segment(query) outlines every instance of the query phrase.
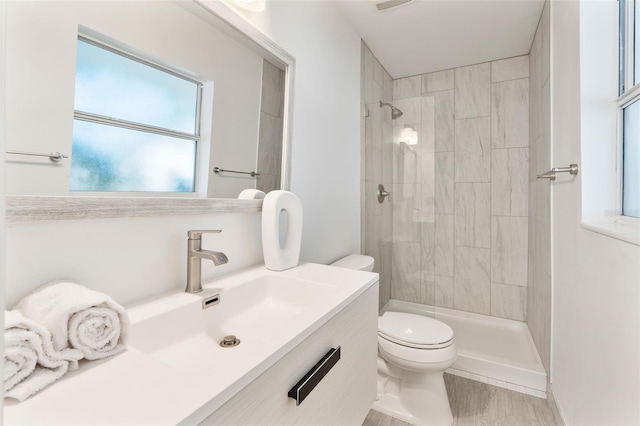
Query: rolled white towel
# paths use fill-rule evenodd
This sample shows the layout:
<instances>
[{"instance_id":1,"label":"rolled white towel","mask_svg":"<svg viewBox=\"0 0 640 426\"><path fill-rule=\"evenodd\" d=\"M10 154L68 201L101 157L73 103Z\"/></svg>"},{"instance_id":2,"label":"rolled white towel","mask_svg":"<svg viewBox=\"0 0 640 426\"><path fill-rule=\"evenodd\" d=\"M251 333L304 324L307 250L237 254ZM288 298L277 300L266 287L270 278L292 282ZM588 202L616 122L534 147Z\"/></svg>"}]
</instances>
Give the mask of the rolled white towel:
<instances>
[{"instance_id":1,"label":"rolled white towel","mask_svg":"<svg viewBox=\"0 0 640 426\"><path fill-rule=\"evenodd\" d=\"M246 189L242 191L241 191L238 197L238 199L264 199L266 195L266 193L260 190L254 189Z\"/></svg>"},{"instance_id":2,"label":"rolled white towel","mask_svg":"<svg viewBox=\"0 0 640 426\"><path fill-rule=\"evenodd\" d=\"M39 324L25 317L16 311L5 311L5 331L4 336L5 342L4 365L4 396L13 398L22 401L57 380L70 370L78 369L78 360L83 357L83 353L75 349L65 349L58 351L53 348L52 338L48 330Z\"/></svg>"},{"instance_id":3,"label":"rolled white towel","mask_svg":"<svg viewBox=\"0 0 640 426\"><path fill-rule=\"evenodd\" d=\"M82 351L86 359L91 360L101 359L120 353L126 348L125 344L128 338L130 325L127 313L122 307L105 294L95 291L69 281L57 280L44 285L23 299L15 306L22 314L46 327L52 334L54 348L58 350L71 346Z\"/></svg>"}]
</instances>

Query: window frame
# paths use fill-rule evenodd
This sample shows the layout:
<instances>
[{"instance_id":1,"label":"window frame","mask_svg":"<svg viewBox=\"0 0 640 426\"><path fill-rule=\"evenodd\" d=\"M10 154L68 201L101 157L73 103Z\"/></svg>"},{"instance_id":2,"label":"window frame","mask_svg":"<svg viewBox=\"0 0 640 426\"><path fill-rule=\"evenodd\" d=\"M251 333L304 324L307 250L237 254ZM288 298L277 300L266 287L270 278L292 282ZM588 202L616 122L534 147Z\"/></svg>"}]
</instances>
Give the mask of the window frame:
<instances>
[{"instance_id":1,"label":"window frame","mask_svg":"<svg viewBox=\"0 0 640 426\"><path fill-rule=\"evenodd\" d=\"M195 123L193 134L147 124L100 115L74 109L73 120L88 122L161 135L195 142L196 146L194 159L194 180L193 191L184 192L148 191L73 191L74 194L95 195L103 195L108 194L144 196L197 196L202 190L203 181L199 180L202 149L201 119L204 83L194 78L172 68L134 54L100 39L95 38L80 32L77 36L77 40L87 43L115 54L195 84L197 88Z\"/></svg>"},{"instance_id":2,"label":"window frame","mask_svg":"<svg viewBox=\"0 0 640 426\"><path fill-rule=\"evenodd\" d=\"M640 224L640 217L624 215L623 206L623 189L624 182L623 178L624 158L624 109L634 103L640 101L640 81L634 84L635 72L635 0L618 0L619 6L618 36L619 44L618 48L619 58L618 87L619 91L618 96L615 100L617 120L616 160L617 164L616 171L616 215L619 220Z\"/></svg>"}]
</instances>

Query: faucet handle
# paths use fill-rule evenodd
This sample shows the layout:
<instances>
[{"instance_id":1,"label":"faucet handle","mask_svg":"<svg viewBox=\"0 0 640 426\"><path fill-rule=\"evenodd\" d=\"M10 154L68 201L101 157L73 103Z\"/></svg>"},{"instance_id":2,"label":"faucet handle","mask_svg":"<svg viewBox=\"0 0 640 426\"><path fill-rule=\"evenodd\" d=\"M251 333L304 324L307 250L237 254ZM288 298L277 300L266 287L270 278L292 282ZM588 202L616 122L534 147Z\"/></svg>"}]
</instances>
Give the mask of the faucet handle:
<instances>
[{"instance_id":1,"label":"faucet handle","mask_svg":"<svg viewBox=\"0 0 640 426\"><path fill-rule=\"evenodd\" d=\"M187 230L188 238L189 239L194 239L198 240L201 239L202 234L205 233L220 233L223 231L221 230L189 230L188 232Z\"/></svg>"}]
</instances>

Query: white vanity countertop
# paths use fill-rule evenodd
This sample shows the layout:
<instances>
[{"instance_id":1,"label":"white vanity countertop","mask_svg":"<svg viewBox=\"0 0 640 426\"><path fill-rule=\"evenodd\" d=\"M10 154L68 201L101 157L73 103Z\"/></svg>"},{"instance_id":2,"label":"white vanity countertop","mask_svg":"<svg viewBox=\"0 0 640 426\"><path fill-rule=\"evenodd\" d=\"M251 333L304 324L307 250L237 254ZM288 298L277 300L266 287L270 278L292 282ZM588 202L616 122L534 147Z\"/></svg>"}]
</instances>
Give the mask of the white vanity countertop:
<instances>
[{"instance_id":1,"label":"white vanity countertop","mask_svg":"<svg viewBox=\"0 0 640 426\"><path fill-rule=\"evenodd\" d=\"M185 411L198 409L198 404L206 403L202 387L190 377L186 377L178 371L169 368L161 362L133 348L129 348L126 352L114 357L98 361L82 362L79 370L69 373L57 382L30 398L20 403L12 399L4 399L4 424L14 424L52 425L83 424L87 425L102 424L177 424L185 418Z\"/></svg>"},{"instance_id":2,"label":"white vanity countertop","mask_svg":"<svg viewBox=\"0 0 640 426\"><path fill-rule=\"evenodd\" d=\"M4 399L4 424L13 424L194 424L201 421L231 398L378 281L377 274L314 264L302 264L295 268L280 272L269 271L262 265L210 282L204 289L217 289L221 295L221 304L204 310L191 307L201 304L201 297L178 291L128 309L132 323L132 337L127 351L117 356L99 361L82 361L79 370L68 374L52 385L21 403L11 399ZM274 283L280 277L295 285L296 281L324 284L329 283L334 288L328 297L319 297L318 305L306 308L265 336L263 330L255 337L245 330L239 350L214 348L217 344L216 328L224 330L224 326L208 325L206 330L183 330L172 323L176 318L199 324L204 311L217 315L216 308L234 304L232 290L249 281L266 278ZM240 318L248 323L253 311L259 312L259 304L240 314ZM178 340L153 349L155 335L165 340L174 338ZM247 327L260 329L260 325L251 322ZM190 313L181 317L176 316L181 310ZM180 357L192 357L183 363ZM162 316L162 321L153 320Z\"/></svg>"}]
</instances>

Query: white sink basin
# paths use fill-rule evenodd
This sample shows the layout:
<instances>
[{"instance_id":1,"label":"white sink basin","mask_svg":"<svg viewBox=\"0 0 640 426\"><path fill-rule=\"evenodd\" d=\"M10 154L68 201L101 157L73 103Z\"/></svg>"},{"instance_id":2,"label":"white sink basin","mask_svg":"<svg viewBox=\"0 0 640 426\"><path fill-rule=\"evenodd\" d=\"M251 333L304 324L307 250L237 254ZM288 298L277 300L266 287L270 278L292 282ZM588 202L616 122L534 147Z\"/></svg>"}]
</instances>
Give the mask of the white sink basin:
<instances>
[{"instance_id":1,"label":"white sink basin","mask_svg":"<svg viewBox=\"0 0 640 426\"><path fill-rule=\"evenodd\" d=\"M221 290L221 302L217 305L204 310L205 326L213 338L217 340L226 335L231 334L241 336L244 341L256 340L262 343L270 344L289 328L300 324L297 317L319 305L321 300L334 297L338 289L335 285L303 281L284 277L270 276L264 276L235 287Z\"/></svg>"},{"instance_id":2,"label":"white sink basin","mask_svg":"<svg viewBox=\"0 0 640 426\"><path fill-rule=\"evenodd\" d=\"M157 306L158 314L144 320L136 321L137 309L147 310L155 308L153 303L132 310L133 320L132 339L129 345L181 370L197 372L212 361L238 363L241 359L248 361L264 352L264 348L277 348L304 329L315 319L319 318L327 304L335 301L339 293L337 285L316 282L275 275L264 275L253 278L249 275L245 281L236 276L230 279L218 281L212 286L206 286L202 294L196 295L180 294L172 295L176 305L168 309ZM241 344L234 347L222 347L218 344L226 335L234 335L241 340ZM220 294L220 302L205 309L201 308L203 297ZM165 299L160 301L163 305L169 301Z\"/></svg>"},{"instance_id":3,"label":"white sink basin","mask_svg":"<svg viewBox=\"0 0 640 426\"><path fill-rule=\"evenodd\" d=\"M209 377L210 381L203 380L214 394L220 395L220 401L226 400L249 383L321 326L377 280L376 274L312 264L304 264L288 271L274 272L260 266L204 285L204 292L198 295L175 293L128 310L132 321L132 334L129 345L179 371L203 379ZM237 347L221 347L219 343L226 335L235 335L241 342ZM202 308L203 295L209 295L220 294L220 302L205 309Z\"/></svg>"}]
</instances>

